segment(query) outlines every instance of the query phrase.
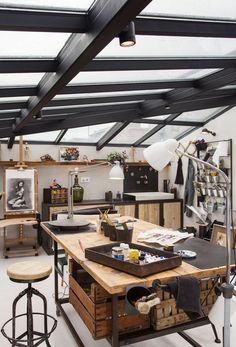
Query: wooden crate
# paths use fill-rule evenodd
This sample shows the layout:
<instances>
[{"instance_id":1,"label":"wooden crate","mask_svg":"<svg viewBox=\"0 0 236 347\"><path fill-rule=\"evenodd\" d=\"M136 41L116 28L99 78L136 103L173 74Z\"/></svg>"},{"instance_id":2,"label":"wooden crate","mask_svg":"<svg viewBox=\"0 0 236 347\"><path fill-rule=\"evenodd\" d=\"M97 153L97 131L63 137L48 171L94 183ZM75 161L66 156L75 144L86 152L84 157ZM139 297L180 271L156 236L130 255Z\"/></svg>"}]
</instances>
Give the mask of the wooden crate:
<instances>
[{"instance_id":1,"label":"wooden crate","mask_svg":"<svg viewBox=\"0 0 236 347\"><path fill-rule=\"evenodd\" d=\"M158 297L161 299L161 303L155 306L152 311L151 320L152 327L156 330L160 330L164 329L184 323L190 321L189 317L186 314L183 310L176 308L176 301L173 295L158 288L157 293ZM207 279L201 279L201 286L200 301L202 304L202 310L206 316L207 315L218 297L215 293L214 288L211 290L215 280L214 278L210 279ZM204 299L207 297L205 301Z\"/></svg>"},{"instance_id":2,"label":"wooden crate","mask_svg":"<svg viewBox=\"0 0 236 347\"><path fill-rule=\"evenodd\" d=\"M69 294L69 301L74 307L79 314L90 331L94 339L99 339L111 335L112 329L112 312L111 295L102 288L99 284L95 282L90 285L89 288L83 288L75 279L72 275L70 275L69 282L70 289ZM127 315L125 311L125 303L124 296L119 296L118 309L118 325L120 333L146 329L150 326L150 321L148 316L144 315Z\"/></svg>"}]
</instances>

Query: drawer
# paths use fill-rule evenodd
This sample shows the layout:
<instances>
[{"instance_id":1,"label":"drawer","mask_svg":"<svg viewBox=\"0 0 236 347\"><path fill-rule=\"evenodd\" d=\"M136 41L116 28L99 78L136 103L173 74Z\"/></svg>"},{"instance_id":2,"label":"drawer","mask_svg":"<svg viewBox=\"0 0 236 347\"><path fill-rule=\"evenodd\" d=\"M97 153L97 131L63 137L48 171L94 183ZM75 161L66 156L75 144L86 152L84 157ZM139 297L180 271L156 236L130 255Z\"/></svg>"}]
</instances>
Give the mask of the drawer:
<instances>
[{"instance_id":1,"label":"drawer","mask_svg":"<svg viewBox=\"0 0 236 347\"><path fill-rule=\"evenodd\" d=\"M96 282L90 284L88 283L84 288L82 283L79 284L74 277L70 274L69 283L70 288L69 293L69 301L81 317L91 333L94 339L99 339L111 335L112 329L112 314L111 295L107 292ZM118 303L118 326L120 333L140 330L149 328L150 324L149 320L149 316L143 315L127 315L125 311L125 301L124 296L120 295Z\"/></svg>"}]
</instances>

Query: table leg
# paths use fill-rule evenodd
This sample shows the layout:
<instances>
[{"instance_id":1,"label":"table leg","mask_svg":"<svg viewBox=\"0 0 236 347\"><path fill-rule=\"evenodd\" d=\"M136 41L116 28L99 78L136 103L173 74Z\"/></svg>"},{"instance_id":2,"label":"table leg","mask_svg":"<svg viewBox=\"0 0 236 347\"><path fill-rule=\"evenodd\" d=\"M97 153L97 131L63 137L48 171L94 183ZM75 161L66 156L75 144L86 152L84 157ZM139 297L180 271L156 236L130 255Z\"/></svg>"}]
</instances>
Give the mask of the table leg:
<instances>
[{"instance_id":1,"label":"table leg","mask_svg":"<svg viewBox=\"0 0 236 347\"><path fill-rule=\"evenodd\" d=\"M113 296L112 294L112 344L111 342L112 347L119 347L119 337L118 320L118 295L114 294Z\"/></svg>"}]
</instances>

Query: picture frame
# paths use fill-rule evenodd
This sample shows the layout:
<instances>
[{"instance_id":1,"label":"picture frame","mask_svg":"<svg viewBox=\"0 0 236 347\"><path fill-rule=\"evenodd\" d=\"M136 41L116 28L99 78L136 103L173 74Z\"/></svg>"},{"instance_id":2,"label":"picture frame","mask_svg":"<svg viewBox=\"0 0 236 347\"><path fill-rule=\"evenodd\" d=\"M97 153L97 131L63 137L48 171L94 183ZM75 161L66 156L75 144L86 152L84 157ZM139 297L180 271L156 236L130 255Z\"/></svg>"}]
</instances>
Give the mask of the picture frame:
<instances>
[{"instance_id":1,"label":"picture frame","mask_svg":"<svg viewBox=\"0 0 236 347\"><path fill-rule=\"evenodd\" d=\"M69 162L70 161L79 161L79 157L80 153L79 148L78 146L64 146L59 148L59 161Z\"/></svg>"},{"instance_id":2,"label":"picture frame","mask_svg":"<svg viewBox=\"0 0 236 347\"><path fill-rule=\"evenodd\" d=\"M222 225L214 224L213 226L211 238L210 242L216 245L220 245L221 246L226 247L226 227ZM234 229L232 234L232 248L235 248L236 246L235 242L236 230Z\"/></svg>"},{"instance_id":3,"label":"picture frame","mask_svg":"<svg viewBox=\"0 0 236 347\"><path fill-rule=\"evenodd\" d=\"M31 168L23 169L22 170L13 168L8 168L10 169L5 169L4 182L4 209L6 214L25 213L36 213L38 206L38 186L37 171Z\"/></svg>"}]
</instances>

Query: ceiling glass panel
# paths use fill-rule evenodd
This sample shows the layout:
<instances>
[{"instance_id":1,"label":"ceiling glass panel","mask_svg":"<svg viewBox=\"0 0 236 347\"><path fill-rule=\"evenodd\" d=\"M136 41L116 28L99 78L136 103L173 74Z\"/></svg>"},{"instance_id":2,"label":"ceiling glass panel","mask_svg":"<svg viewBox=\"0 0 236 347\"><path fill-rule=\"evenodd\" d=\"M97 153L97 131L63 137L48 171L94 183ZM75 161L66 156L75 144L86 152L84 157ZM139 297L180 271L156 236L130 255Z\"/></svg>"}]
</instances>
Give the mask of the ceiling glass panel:
<instances>
[{"instance_id":1,"label":"ceiling glass panel","mask_svg":"<svg viewBox=\"0 0 236 347\"><path fill-rule=\"evenodd\" d=\"M156 81L167 80L182 79L199 78L209 74L217 71L217 69L202 69L200 70L195 69L191 70L158 70L124 71L112 71L90 72L82 72L77 75L71 80L69 84L82 83L95 83L121 82L136 81L134 82L151 81Z\"/></svg>"},{"instance_id":2,"label":"ceiling glass panel","mask_svg":"<svg viewBox=\"0 0 236 347\"><path fill-rule=\"evenodd\" d=\"M150 90L132 91L112 92L90 93L70 94L63 94L57 95L52 99L74 99L81 98L86 99L97 97L97 98L102 97L123 96L136 95L140 95L140 99L142 99L142 95L145 94L161 94L161 93L169 91L171 89L164 89L152 90L154 89Z\"/></svg>"},{"instance_id":3,"label":"ceiling glass panel","mask_svg":"<svg viewBox=\"0 0 236 347\"><path fill-rule=\"evenodd\" d=\"M185 112L175 119L177 121L200 121L198 122L206 121L216 112L221 110L221 108L210 108L212 109L199 110L195 111Z\"/></svg>"},{"instance_id":4,"label":"ceiling glass panel","mask_svg":"<svg viewBox=\"0 0 236 347\"><path fill-rule=\"evenodd\" d=\"M149 131L157 125L148 124L144 123L130 123L127 127L122 130L117 136L112 139L110 143L113 144L125 143L126 144L131 144L133 143L143 136Z\"/></svg>"},{"instance_id":5,"label":"ceiling glass panel","mask_svg":"<svg viewBox=\"0 0 236 347\"><path fill-rule=\"evenodd\" d=\"M60 130L56 131L54 131L38 133L34 134L26 135L23 136L25 142L26 141L44 141L42 142L53 141L51 142L55 141L56 138L60 132Z\"/></svg>"},{"instance_id":6,"label":"ceiling glass panel","mask_svg":"<svg viewBox=\"0 0 236 347\"><path fill-rule=\"evenodd\" d=\"M56 57L59 52L62 48L66 42L70 34L66 33L53 33L45 32L47 33L39 32L18 32L4 31L0 31L0 47L1 45L0 57L20 57L20 56L29 58L34 56L39 57Z\"/></svg>"},{"instance_id":7,"label":"ceiling glass panel","mask_svg":"<svg viewBox=\"0 0 236 347\"><path fill-rule=\"evenodd\" d=\"M18 73L14 74L0 74L0 85L3 86L14 86L33 85L37 85L41 79L44 75L44 73Z\"/></svg>"},{"instance_id":8,"label":"ceiling glass panel","mask_svg":"<svg viewBox=\"0 0 236 347\"><path fill-rule=\"evenodd\" d=\"M235 0L224 0L224 2L221 0L183 0L179 1L173 0L153 0L142 12L142 14L160 14L184 16L201 16L229 18L235 19L236 15L236 4Z\"/></svg>"},{"instance_id":9,"label":"ceiling glass panel","mask_svg":"<svg viewBox=\"0 0 236 347\"><path fill-rule=\"evenodd\" d=\"M181 134L189 130L192 127L184 126L176 126L170 125L166 126L159 131L153 135L148 139L141 144L145 144L149 145L154 143L157 142L165 141L165 140L178 137Z\"/></svg>"},{"instance_id":10,"label":"ceiling glass panel","mask_svg":"<svg viewBox=\"0 0 236 347\"><path fill-rule=\"evenodd\" d=\"M21 101L19 102L26 101L28 100L28 97L24 96L25 97L21 96L23 97L0 97L0 102L14 102Z\"/></svg>"},{"instance_id":11,"label":"ceiling glass panel","mask_svg":"<svg viewBox=\"0 0 236 347\"><path fill-rule=\"evenodd\" d=\"M82 143L80 142L96 143L112 126L116 123L108 123L106 124L102 124L77 128L69 129L64 136L61 141L62 142L75 142Z\"/></svg>"},{"instance_id":12,"label":"ceiling glass panel","mask_svg":"<svg viewBox=\"0 0 236 347\"><path fill-rule=\"evenodd\" d=\"M118 38L112 40L101 52L98 56L118 56L126 57L124 56L143 57L147 56L150 57L189 57L194 56L198 57L207 56L222 56L224 55L235 56L236 50L236 39L230 38L219 38L197 37L162 36L150 36L136 35L136 44L127 50L119 46L119 42Z\"/></svg>"},{"instance_id":13,"label":"ceiling glass panel","mask_svg":"<svg viewBox=\"0 0 236 347\"><path fill-rule=\"evenodd\" d=\"M91 5L94 1L95 0L42 0L1 0L0 3L0 7L2 3L3 4L8 4L17 6L36 7L40 7L56 9L68 9L79 10L77 9L87 10Z\"/></svg>"},{"instance_id":14,"label":"ceiling glass panel","mask_svg":"<svg viewBox=\"0 0 236 347\"><path fill-rule=\"evenodd\" d=\"M146 117L146 119L161 120L167 119L170 115L157 115L159 116Z\"/></svg>"}]
</instances>

